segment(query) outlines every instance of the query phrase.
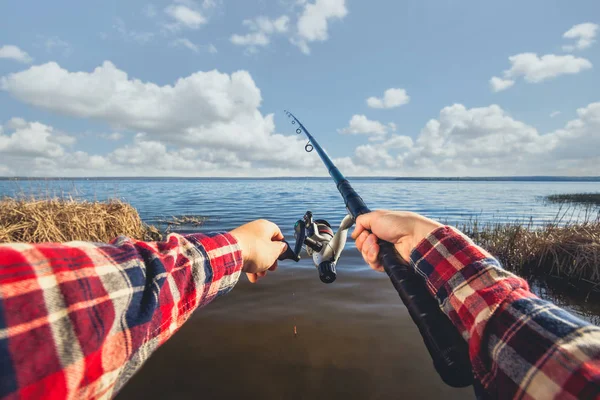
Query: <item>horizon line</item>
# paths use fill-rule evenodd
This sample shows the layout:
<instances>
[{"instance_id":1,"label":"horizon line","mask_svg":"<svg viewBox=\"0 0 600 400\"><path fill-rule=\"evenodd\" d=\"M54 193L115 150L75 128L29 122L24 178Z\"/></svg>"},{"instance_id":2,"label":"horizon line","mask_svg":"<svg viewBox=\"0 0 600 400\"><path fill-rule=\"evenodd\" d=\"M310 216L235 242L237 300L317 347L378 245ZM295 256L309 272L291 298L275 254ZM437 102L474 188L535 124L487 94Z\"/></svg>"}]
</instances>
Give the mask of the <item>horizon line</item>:
<instances>
[{"instance_id":1,"label":"horizon line","mask_svg":"<svg viewBox=\"0 0 600 400\"><path fill-rule=\"evenodd\" d=\"M331 179L326 175L322 176L273 176L255 177L217 176L211 177L167 176L77 176L73 177L55 176L50 177L36 176L0 176L0 181L52 180L162 180L217 180L221 179L226 180L283 180L287 179L291 180L314 179ZM376 180L438 180L442 181L455 180L540 180L567 181L600 181L600 176L588 176L538 175L508 175L504 176L397 176L349 176L348 179L361 180L375 179Z\"/></svg>"}]
</instances>

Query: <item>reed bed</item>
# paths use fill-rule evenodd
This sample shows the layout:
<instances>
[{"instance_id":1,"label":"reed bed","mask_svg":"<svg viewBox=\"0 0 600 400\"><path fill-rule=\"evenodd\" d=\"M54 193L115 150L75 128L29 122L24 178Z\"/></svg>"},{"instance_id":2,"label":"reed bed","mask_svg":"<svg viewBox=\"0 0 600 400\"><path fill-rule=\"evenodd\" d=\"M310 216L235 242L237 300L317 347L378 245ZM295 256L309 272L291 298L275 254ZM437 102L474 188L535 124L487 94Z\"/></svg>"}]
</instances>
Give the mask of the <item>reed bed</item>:
<instances>
[{"instance_id":1,"label":"reed bed","mask_svg":"<svg viewBox=\"0 0 600 400\"><path fill-rule=\"evenodd\" d=\"M158 240L162 237L157 229L143 223L136 209L127 203L117 200L112 200L104 202L96 201L85 201L66 198L37 199L33 198L5 198L0 201L0 242L27 242L31 243L48 242L64 242L78 240L97 242L108 242L121 234L140 240Z\"/></svg>"},{"instance_id":2,"label":"reed bed","mask_svg":"<svg viewBox=\"0 0 600 400\"><path fill-rule=\"evenodd\" d=\"M558 194L546 196L546 200L550 202L557 203L566 203L584 205L589 205L600 206L600 193L574 193L572 194Z\"/></svg>"},{"instance_id":3,"label":"reed bed","mask_svg":"<svg viewBox=\"0 0 600 400\"><path fill-rule=\"evenodd\" d=\"M556 277L561 278L576 286L585 286L594 290L600 289L600 218L596 217L582 222L572 221L565 222L559 219L540 227L535 227L531 220L527 223L506 223L480 224L475 220L458 227L466 234L500 260L504 267L526 278L541 277Z\"/></svg>"}]
</instances>

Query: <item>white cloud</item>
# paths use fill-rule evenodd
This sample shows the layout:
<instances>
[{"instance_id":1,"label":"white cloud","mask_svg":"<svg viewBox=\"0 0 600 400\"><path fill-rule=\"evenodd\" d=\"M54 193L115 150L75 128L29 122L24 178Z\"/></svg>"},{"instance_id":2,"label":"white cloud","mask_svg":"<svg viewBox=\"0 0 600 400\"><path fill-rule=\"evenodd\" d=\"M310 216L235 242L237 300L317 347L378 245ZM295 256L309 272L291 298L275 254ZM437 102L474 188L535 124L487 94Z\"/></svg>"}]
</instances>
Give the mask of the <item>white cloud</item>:
<instances>
[{"instance_id":1,"label":"white cloud","mask_svg":"<svg viewBox=\"0 0 600 400\"><path fill-rule=\"evenodd\" d=\"M258 46L267 46L270 42L270 36L274 34L279 34L286 33L289 28L289 16L283 15L276 19L269 19L268 17L260 16L252 20L244 20L243 24L249 28L250 32L244 35L235 34L230 37L230 41L235 45L244 46L255 49Z\"/></svg>"},{"instance_id":2,"label":"white cloud","mask_svg":"<svg viewBox=\"0 0 600 400\"><path fill-rule=\"evenodd\" d=\"M72 137L56 133L52 127L36 122L27 122L20 118L12 118L5 127L9 132L3 133L4 129L0 130L0 153L5 160L26 157L46 157L50 158L59 157L64 154L64 146L72 145L76 140Z\"/></svg>"},{"instance_id":3,"label":"white cloud","mask_svg":"<svg viewBox=\"0 0 600 400\"><path fill-rule=\"evenodd\" d=\"M328 30L329 20L342 19L347 15L348 11L345 4L345 0L315 0L315 3L308 3L302 2L304 8L297 22L297 31L296 36L292 39L292 43L298 46L304 54L310 54L309 42L326 41L329 36Z\"/></svg>"},{"instance_id":4,"label":"white cloud","mask_svg":"<svg viewBox=\"0 0 600 400\"><path fill-rule=\"evenodd\" d=\"M184 47L194 52L198 53L199 51L199 47L188 39L189 38L177 38L171 42L171 45L175 47Z\"/></svg>"},{"instance_id":5,"label":"white cloud","mask_svg":"<svg viewBox=\"0 0 600 400\"><path fill-rule=\"evenodd\" d=\"M212 44L209 44L208 47L208 52L212 54L214 54L218 53L217 47Z\"/></svg>"},{"instance_id":6,"label":"white cloud","mask_svg":"<svg viewBox=\"0 0 600 400\"><path fill-rule=\"evenodd\" d=\"M33 60L33 58L29 56L29 54L18 47L13 45L3 45L0 49L0 59L9 59L17 61L23 63L31 63Z\"/></svg>"},{"instance_id":7,"label":"white cloud","mask_svg":"<svg viewBox=\"0 0 600 400\"><path fill-rule=\"evenodd\" d=\"M349 126L345 128L338 130L339 133L344 134L355 134L378 135L384 135L391 130L395 130L395 124L391 123L389 125L385 125L378 121L370 120L364 115L353 115L349 122Z\"/></svg>"},{"instance_id":8,"label":"white cloud","mask_svg":"<svg viewBox=\"0 0 600 400\"><path fill-rule=\"evenodd\" d=\"M369 97L367 100L368 107L382 109L380 108L388 109L402 106L409 103L410 99L405 89L395 88L390 88L385 91L383 98Z\"/></svg>"},{"instance_id":9,"label":"white cloud","mask_svg":"<svg viewBox=\"0 0 600 400\"><path fill-rule=\"evenodd\" d=\"M579 58L572 55L558 55L550 54L540 57L534 53L522 53L508 57L512 67L504 72L504 79L496 77L490 78L490 84L493 91L497 92L513 86L516 80L521 77L528 83L538 83L564 75L568 75L577 74L588 69L592 69L592 63L588 60L584 58Z\"/></svg>"},{"instance_id":10,"label":"white cloud","mask_svg":"<svg viewBox=\"0 0 600 400\"><path fill-rule=\"evenodd\" d=\"M192 8L187 5L179 4L171 4L165 8L165 12L174 22L165 26L170 30L176 31L182 28L194 29L198 29L207 22L207 19L203 16L201 12Z\"/></svg>"},{"instance_id":11,"label":"white cloud","mask_svg":"<svg viewBox=\"0 0 600 400\"><path fill-rule=\"evenodd\" d=\"M557 116L561 114L561 112L559 111L553 111L550 115L551 118L555 118Z\"/></svg>"},{"instance_id":12,"label":"white cloud","mask_svg":"<svg viewBox=\"0 0 600 400\"><path fill-rule=\"evenodd\" d=\"M498 77L492 77L490 80L490 84L493 91L495 92L499 92L507 89L511 87L515 84L515 80L506 79L502 79Z\"/></svg>"},{"instance_id":13,"label":"white cloud","mask_svg":"<svg viewBox=\"0 0 600 400\"><path fill-rule=\"evenodd\" d=\"M534 53L524 53L509 57L511 64L511 69L505 72L505 76L511 78L515 78L523 76L526 81L532 83L537 83L566 74L575 74L593 67L589 60L582 58L578 58L571 55L556 55L550 54L539 57Z\"/></svg>"},{"instance_id":14,"label":"white cloud","mask_svg":"<svg viewBox=\"0 0 600 400\"><path fill-rule=\"evenodd\" d=\"M93 118L107 123L123 132L139 132L107 154L91 154L71 149L76 139L42 123L13 119L0 129L0 173L7 175L70 176L239 176L324 175L325 171L317 155L304 153L304 139L296 135L287 136L276 133L273 116L260 114L261 94L249 73L241 70L230 75L216 71L198 72L165 86L133 79L108 61L91 72L79 71L70 72L51 62L1 78L0 87L19 100L42 109L81 118ZM470 108L457 104L442 109L437 118L430 120L415 138L392 134L386 139L358 147L352 156L334 160L347 175L411 175L415 176L597 174L600 143L600 103L593 103L578 110L576 118L557 131L542 134L534 127L515 119L499 106ZM391 124L386 125L359 115L352 119L346 132L370 134L382 138L396 128ZM105 139L121 139L118 134L106 134Z\"/></svg>"},{"instance_id":15,"label":"white cloud","mask_svg":"<svg viewBox=\"0 0 600 400\"><path fill-rule=\"evenodd\" d=\"M408 136L398 135L394 135L384 142L382 146L389 149L408 149L413 147L414 143L412 138Z\"/></svg>"},{"instance_id":16,"label":"white cloud","mask_svg":"<svg viewBox=\"0 0 600 400\"><path fill-rule=\"evenodd\" d=\"M599 26L593 23L583 23L574 26L566 32L564 33L563 37L567 39L573 39L577 42L573 45L567 45L563 46L563 50L570 52L576 50L582 50L588 48L596 42L595 38L598 32Z\"/></svg>"},{"instance_id":17,"label":"white cloud","mask_svg":"<svg viewBox=\"0 0 600 400\"><path fill-rule=\"evenodd\" d=\"M497 105L469 109L459 103L441 110L439 118L428 122L414 141L410 137L395 135L383 142L357 148L352 160L355 170L363 170L362 174L371 175L455 176L460 175L520 175L529 172L544 174L553 173L547 170L542 173L539 169L546 154L557 146L558 142L556 135L541 135L535 128L514 119Z\"/></svg>"},{"instance_id":18,"label":"white cloud","mask_svg":"<svg viewBox=\"0 0 600 400\"><path fill-rule=\"evenodd\" d=\"M559 129L551 134L560 145L555 148L553 153L548 154L548 159L555 159L559 164L569 168L571 173L582 174L598 175L598 161L600 161L600 154L597 152L600 147L600 102L596 102L588 105L577 110L578 118L568 122L563 129ZM582 164L588 166L587 170L576 169Z\"/></svg>"},{"instance_id":19,"label":"white cloud","mask_svg":"<svg viewBox=\"0 0 600 400\"><path fill-rule=\"evenodd\" d=\"M119 18L115 18L114 22L113 27L126 41L131 41L135 42L139 44L146 44L154 38L154 33L150 32L140 32L128 29L124 21Z\"/></svg>"},{"instance_id":20,"label":"white cloud","mask_svg":"<svg viewBox=\"0 0 600 400\"><path fill-rule=\"evenodd\" d=\"M295 136L286 136L276 133L272 115L263 116L259 110L262 99L261 94L249 73L245 71L234 72L230 75L216 71L200 72L179 79L172 85L161 86L133 79L108 61L91 72L70 72L53 63L35 66L24 71L8 75L0 80L0 87L22 102L47 110L79 118L93 118L107 123L116 129L143 133L144 142L155 142L182 148L202 148L202 160L226 166L251 164L258 170L306 168L311 165L318 165L318 159L304 154L304 140ZM220 175L233 169L224 169L212 173ZM200 171L189 171L190 174L200 175Z\"/></svg>"},{"instance_id":21,"label":"white cloud","mask_svg":"<svg viewBox=\"0 0 600 400\"><path fill-rule=\"evenodd\" d=\"M204 0L202 4L202 7L206 9L214 8L218 5L217 4L215 0Z\"/></svg>"}]
</instances>

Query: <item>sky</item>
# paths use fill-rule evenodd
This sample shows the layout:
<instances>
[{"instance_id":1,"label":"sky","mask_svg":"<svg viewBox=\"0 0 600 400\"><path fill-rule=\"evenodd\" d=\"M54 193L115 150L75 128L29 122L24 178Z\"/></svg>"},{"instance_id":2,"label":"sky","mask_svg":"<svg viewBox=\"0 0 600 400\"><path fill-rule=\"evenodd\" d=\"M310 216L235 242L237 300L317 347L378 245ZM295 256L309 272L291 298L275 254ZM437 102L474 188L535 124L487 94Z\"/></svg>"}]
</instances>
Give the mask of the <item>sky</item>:
<instances>
[{"instance_id":1,"label":"sky","mask_svg":"<svg viewBox=\"0 0 600 400\"><path fill-rule=\"evenodd\" d=\"M51 2L0 1L0 176L166 176L215 177L322 176L328 174L315 152L305 153L306 140L285 117L284 109L292 111L315 136L344 174L351 176L447 176L600 175L600 3L596 0L501 0L211 0L121 1L111 0L75 2L58 0Z\"/></svg>"}]
</instances>

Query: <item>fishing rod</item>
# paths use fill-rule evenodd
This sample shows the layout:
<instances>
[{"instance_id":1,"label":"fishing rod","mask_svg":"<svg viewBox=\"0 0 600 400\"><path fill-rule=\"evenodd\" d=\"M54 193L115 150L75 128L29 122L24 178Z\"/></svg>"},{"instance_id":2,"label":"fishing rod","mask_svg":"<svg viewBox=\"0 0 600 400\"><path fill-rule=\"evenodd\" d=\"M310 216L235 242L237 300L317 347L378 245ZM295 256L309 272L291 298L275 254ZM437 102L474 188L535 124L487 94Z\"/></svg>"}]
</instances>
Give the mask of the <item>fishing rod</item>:
<instances>
[{"instance_id":1,"label":"fishing rod","mask_svg":"<svg viewBox=\"0 0 600 400\"><path fill-rule=\"evenodd\" d=\"M443 313L436 299L429 293L424 281L399 254L392 243L379 239L379 260L414 322L418 328L438 374L445 383L453 387L465 387L473 384L473 375L466 342L447 316ZM294 249L288 244L286 251L281 255L280 260L287 259L299 262L302 245L306 246L307 254L312 257L322 282L331 284L336 278L336 265L346 242L348 229L353 225L357 216L371 212L362 199L335 165L320 145L298 119L286 109L285 114L291 119L291 123L297 125L296 134L304 133L308 139L304 151L310 152L316 150L334 181L345 203L348 213L341 223L338 231L334 234L330 224L324 220L313 220L313 214L309 210L302 219L297 221L294 228L295 244Z\"/></svg>"}]
</instances>

